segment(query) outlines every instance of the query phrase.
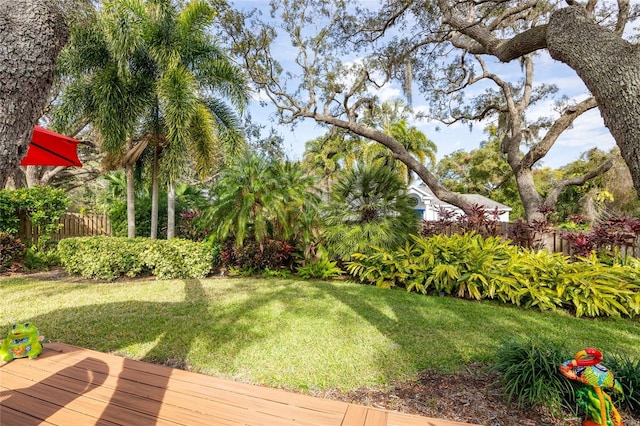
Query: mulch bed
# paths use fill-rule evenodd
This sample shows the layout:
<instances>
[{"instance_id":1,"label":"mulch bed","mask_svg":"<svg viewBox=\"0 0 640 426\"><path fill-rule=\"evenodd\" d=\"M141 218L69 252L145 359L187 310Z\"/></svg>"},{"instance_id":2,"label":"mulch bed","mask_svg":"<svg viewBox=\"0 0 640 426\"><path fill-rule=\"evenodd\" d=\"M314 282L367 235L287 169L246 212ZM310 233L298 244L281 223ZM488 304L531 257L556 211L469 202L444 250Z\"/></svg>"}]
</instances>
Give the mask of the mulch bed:
<instances>
[{"instance_id":1,"label":"mulch bed","mask_svg":"<svg viewBox=\"0 0 640 426\"><path fill-rule=\"evenodd\" d=\"M337 391L312 392L317 396L408 413L455 421L466 422L489 426L580 426L582 418L554 418L548 410L541 408L521 410L509 405L498 383L499 376L489 373L479 365L469 365L466 372L452 375L429 372L424 372L414 381L396 383L388 389L374 388L364 388L344 393ZM620 413L627 426L640 426L640 417L633 417L626 413Z\"/></svg>"}]
</instances>

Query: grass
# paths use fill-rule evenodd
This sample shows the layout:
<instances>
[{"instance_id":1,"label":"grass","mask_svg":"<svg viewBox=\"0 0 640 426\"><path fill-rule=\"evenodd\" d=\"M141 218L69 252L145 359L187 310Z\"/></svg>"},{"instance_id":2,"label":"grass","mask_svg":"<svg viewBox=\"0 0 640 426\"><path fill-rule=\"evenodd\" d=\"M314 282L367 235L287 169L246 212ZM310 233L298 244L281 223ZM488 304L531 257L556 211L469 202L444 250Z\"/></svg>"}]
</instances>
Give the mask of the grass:
<instances>
[{"instance_id":1,"label":"grass","mask_svg":"<svg viewBox=\"0 0 640 426\"><path fill-rule=\"evenodd\" d=\"M362 386L386 385L393 381L414 377L417 372L427 369L449 372L461 370L468 361L489 362L504 339L517 335L537 335L559 341L567 341L573 353L587 346L640 358L640 321L636 319L579 319L562 312L538 312L492 302L473 302L445 297L427 297L396 290L388 290L345 282L323 282L270 279L220 279L86 283L62 281L42 281L24 278L0 279L0 336L6 336L12 323L31 321L51 340L150 361L191 368L195 371L276 387L353 389Z\"/></svg>"}]
</instances>

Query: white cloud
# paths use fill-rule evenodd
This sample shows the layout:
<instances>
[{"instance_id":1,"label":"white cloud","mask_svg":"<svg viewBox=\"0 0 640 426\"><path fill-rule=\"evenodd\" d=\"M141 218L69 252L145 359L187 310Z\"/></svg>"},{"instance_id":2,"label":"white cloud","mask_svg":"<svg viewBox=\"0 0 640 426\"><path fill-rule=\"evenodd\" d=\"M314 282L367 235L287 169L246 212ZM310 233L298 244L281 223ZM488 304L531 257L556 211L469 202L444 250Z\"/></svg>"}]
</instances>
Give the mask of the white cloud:
<instances>
[{"instance_id":1,"label":"white cloud","mask_svg":"<svg viewBox=\"0 0 640 426\"><path fill-rule=\"evenodd\" d=\"M579 148L581 153L595 147L607 151L615 146L615 141L608 130L605 126L601 116L599 110L595 109L584 114L575 121L573 127L562 134L556 143L557 145L566 147Z\"/></svg>"}]
</instances>

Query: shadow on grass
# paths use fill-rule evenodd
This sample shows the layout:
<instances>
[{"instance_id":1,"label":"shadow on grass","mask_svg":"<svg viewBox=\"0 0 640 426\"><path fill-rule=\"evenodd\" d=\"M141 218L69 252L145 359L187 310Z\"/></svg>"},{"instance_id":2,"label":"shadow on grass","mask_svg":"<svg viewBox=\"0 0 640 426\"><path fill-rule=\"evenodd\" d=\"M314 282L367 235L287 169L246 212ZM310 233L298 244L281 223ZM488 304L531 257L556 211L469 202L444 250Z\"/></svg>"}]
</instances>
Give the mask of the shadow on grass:
<instances>
[{"instance_id":1,"label":"shadow on grass","mask_svg":"<svg viewBox=\"0 0 640 426\"><path fill-rule=\"evenodd\" d=\"M221 372L197 369L206 364L202 359L189 359L194 356L212 356L232 362L242 352L259 346L261 341L280 333L287 337L288 327L296 326L284 321L264 324L281 310L303 319L297 325L335 315L339 325L335 339L356 340L359 336L347 334L353 329L360 333L368 328L358 326L358 322L365 322L383 338L382 342L368 340L362 353L370 353L381 379L386 381L431 368L451 372L462 369L469 361L487 362L503 340L517 334L528 335L537 334L561 341L567 338L577 350L589 346L601 347L606 353L615 348L634 356L640 355L640 321L626 322L618 328L616 320L590 320L503 305L497 302L475 302L446 297L427 297L398 290L387 290L342 283L312 281L303 283L290 280L269 280L267 287L255 280L222 281L224 285L218 286L216 280L184 280L184 299L175 302L129 301L97 304L60 309L33 317L15 319L32 321L50 339L80 346L92 341L91 349L106 352L139 353L142 360L187 369L213 374ZM309 343L300 342L297 346L309 351L310 355L330 356L326 348L316 346L314 331L310 330ZM250 370L251 366L225 366L222 375L236 375L234 368ZM294 386L315 386L321 383L288 383ZM358 364L350 367L358 375ZM358 351L359 345L352 344L353 350ZM330 309L336 305L344 305L339 309ZM263 309L270 309L268 315L264 315Z\"/></svg>"},{"instance_id":2,"label":"shadow on grass","mask_svg":"<svg viewBox=\"0 0 640 426\"><path fill-rule=\"evenodd\" d=\"M228 353L238 353L247 346L254 345L268 336L253 322L261 320L257 310L275 302L301 299L297 289L284 287L275 292L260 292L248 283L240 281L230 291L241 294L246 293L244 300L221 306L215 303L215 295L207 294L201 280L184 280L184 300L175 302L126 301L111 303L105 303L66 308L27 318L15 318L16 322L27 320L37 325L47 339L85 347L87 341L95 342L90 349L106 352L123 352L130 346L140 346L135 351L145 353L141 360L189 369L189 355L191 347L196 341L212 350L224 345ZM290 307L300 314L316 315L312 302L306 308ZM0 330L8 330L12 324L4 324ZM307 294L305 298L314 297Z\"/></svg>"},{"instance_id":3,"label":"shadow on grass","mask_svg":"<svg viewBox=\"0 0 640 426\"><path fill-rule=\"evenodd\" d=\"M615 318L578 318L563 312L540 311L535 308L526 309L496 301L480 301L462 300L452 297L423 296L416 294L407 294L401 289L373 289L364 296L360 288L331 283L311 283L319 289L328 286L333 289L330 294L339 302L349 307L391 342L389 350L380 351L378 362L382 371L393 370L393 362L405 362L409 364L408 371L420 371L431 368L451 372L462 369L469 362L489 363L495 360L495 355L502 342L517 335L526 336L539 336L566 343L570 350L577 350L591 346L600 347L607 351L621 352L636 357L640 356L640 319L626 320ZM411 332L399 332L402 327ZM424 357L416 356L422 352ZM401 348L409 348L406 352ZM411 358L403 359L407 355Z\"/></svg>"}]
</instances>

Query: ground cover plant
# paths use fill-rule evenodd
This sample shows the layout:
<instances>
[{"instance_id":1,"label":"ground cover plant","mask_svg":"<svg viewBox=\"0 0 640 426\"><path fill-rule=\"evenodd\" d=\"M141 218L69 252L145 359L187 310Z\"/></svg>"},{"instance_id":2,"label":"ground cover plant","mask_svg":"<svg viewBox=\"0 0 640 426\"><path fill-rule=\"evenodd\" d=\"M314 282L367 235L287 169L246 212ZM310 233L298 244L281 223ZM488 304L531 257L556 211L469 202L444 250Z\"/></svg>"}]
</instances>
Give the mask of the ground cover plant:
<instances>
[{"instance_id":1,"label":"ground cover plant","mask_svg":"<svg viewBox=\"0 0 640 426\"><path fill-rule=\"evenodd\" d=\"M474 233L462 235L456 234L449 236L437 235L427 239L415 237L403 247L394 251L375 249L373 254L354 254L351 261L346 263L347 271L362 282L382 287L400 287L425 294L440 293L479 300L487 298L496 299L519 306L545 309L565 309L579 316L621 316L633 317L640 314L640 270L636 264L630 262L626 265L602 263L595 254L571 261L560 253L552 253L542 250L522 249L496 237L484 237Z\"/></svg>"},{"instance_id":2,"label":"ground cover plant","mask_svg":"<svg viewBox=\"0 0 640 426\"><path fill-rule=\"evenodd\" d=\"M393 381L411 378L426 370L445 372L462 371L469 362L490 363L504 340L515 335L539 335L548 339L568 342L569 356L587 346L599 347L606 353L619 353L634 359L640 358L640 323L636 320L615 318L581 319L563 313L528 310L492 301L467 301L454 298L433 296L419 297L401 290L389 290L346 282L332 282L245 278L123 281L97 283L78 280L42 281L24 278L3 278L0 283L3 308L0 314L0 328L7 331L14 322L32 321L51 340L239 380L301 390L335 388L348 391L363 386L387 385Z\"/></svg>"}]
</instances>

